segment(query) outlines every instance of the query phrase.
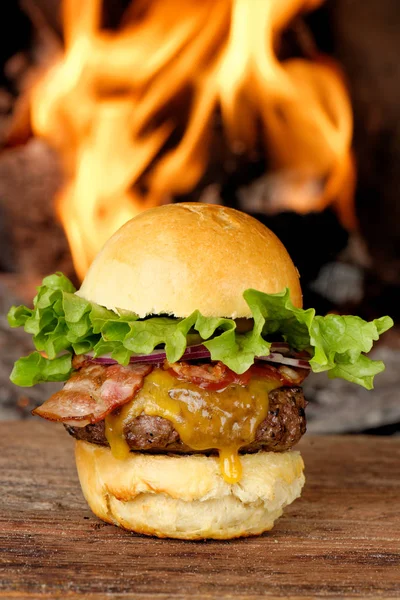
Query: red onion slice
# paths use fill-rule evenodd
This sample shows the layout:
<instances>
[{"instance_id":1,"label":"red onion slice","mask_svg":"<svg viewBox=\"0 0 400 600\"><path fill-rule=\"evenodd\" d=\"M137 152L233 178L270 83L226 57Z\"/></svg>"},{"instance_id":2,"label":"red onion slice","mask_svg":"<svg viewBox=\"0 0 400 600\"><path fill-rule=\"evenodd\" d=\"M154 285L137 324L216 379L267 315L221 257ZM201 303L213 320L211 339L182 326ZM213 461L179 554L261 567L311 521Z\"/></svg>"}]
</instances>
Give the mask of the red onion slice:
<instances>
[{"instance_id":1,"label":"red onion slice","mask_svg":"<svg viewBox=\"0 0 400 600\"><path fill-rule=\"evenodd\" d=\"M290 351L289 345L285 343L271 343L271 349L273 352L266 356L256 357L257 360L272 362L303 368L310 369L309 361L303 357L299 358L285 356L277 349L286 352ZM155 364L162 363L166 358L166 352L159 350L155 350L148 355L133 355L130 359L130 363L148 363ZM201 345L188 346L180 360L198 360L210 358L210 353L205 346ZM105 365L117 364L116 360L112 359L110 355L106 355L99 357L94 357L92 352L85 355L90 361Z\"/></svg>"},{"instance_id":2,"label":"red onion slice","mask_svg":"<svg viewBox=\"0 0 400 600\"><path fill-rule=\"evenodd\" d=\"M166 353L161 350L156 350L146 355L132 355L130 359L130 363L158 363L163 362L166 358ZM210 352L202 345L197 345L193 346L188 346L180 360L190 360L210 358ZM101 364L117 364L116 360L112 359L111 355L106 355L99 357L94 357L92 352L84 355L94 362Z\"/></svg>"}]
</instances>

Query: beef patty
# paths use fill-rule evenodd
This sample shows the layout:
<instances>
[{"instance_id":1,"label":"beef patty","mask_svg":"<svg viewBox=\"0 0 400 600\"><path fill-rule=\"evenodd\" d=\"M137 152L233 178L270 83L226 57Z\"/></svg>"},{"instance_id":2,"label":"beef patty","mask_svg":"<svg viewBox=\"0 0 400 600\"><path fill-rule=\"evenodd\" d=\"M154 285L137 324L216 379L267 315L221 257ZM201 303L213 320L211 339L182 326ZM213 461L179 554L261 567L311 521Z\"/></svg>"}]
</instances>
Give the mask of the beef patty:
<instances>
[{"instance_id":1,"label":"beef patty","mask_svg":"<svg viewBox=\"0 0 400 600\"><path fill-rule=\"evenodd\" d=\"M299 441L306 430L306 423L305 410L306 402L301 387L283 387L272 390L269 394L269 408L267 416L260 424L257 429L255 439L251 444L241 448L241 452L254 452L261 449L276 452L288 450ZM185 453L196 452L181 441L178 433L171 422L164 418L143 414L126 423L124 430L124 436L131 450L138 451L165 452L181 452ZM104 420L97 423L79 427L65 425L68 432L77 439L105 446L109 445L105 436L105 424Z\"/></svg>"}]
</instances>

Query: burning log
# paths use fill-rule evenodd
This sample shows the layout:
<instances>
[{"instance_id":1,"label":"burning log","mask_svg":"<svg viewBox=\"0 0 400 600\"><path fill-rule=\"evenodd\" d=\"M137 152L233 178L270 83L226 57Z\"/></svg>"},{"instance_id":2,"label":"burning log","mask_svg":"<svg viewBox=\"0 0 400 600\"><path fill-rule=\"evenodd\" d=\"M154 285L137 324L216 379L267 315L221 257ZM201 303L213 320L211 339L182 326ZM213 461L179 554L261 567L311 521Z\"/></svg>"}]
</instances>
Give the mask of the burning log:
<instances>
[{"instance_id":1,"label":"burning log","mask_svg":"<svg viewBox=\"0 0 400 600\"><path fill-rule=\"evenodd\" d=\"M54 392L60 387L59 384L40 384L29 390L28 394L26 389L17 387L10 383L9 377L14 361L22 354L29 354L33 349L31 339L22 331L15 331L10 329L6 317L9 307L13 304L18 304L20 298L11 293L8 285L4 285L2 276L0 279L0 354L1 358L0 363L0 420L11 420L31 417L30 411L42 402L46 394Z\"/></svg>"},{"instance_id":2,"label":"burning log","mask_svg":"<svg viewBox=\"0 0 400 600\"><path fill-rule=\"evenodd\" d=\"M54 218L53 198L61 183L61 175L56 155L43 141L33 140L24 146L3 152L0 157L0 228L6 233L0 237L1 271L17 272L19 281L27 288L27 282L36 283L45 275L59 269L74 276L68 245L62 228ZM29 294L30 289L23 293Z\"/></svg>"},{"instance_id":3,"label":"burning log","mask_svg":"<svg viewBox=\"0 0 400 600\"><path fill-rule=\"evenodd\" d=\"M323 374L318 374L306 381L303 387L307 397L312 399L307 408L308 421L307 428L309 432L321 434L332 433L347 433L374 432L378 433L381 428L383 433L393 433L400 428L400 404L398 400L398 366L400 358L400 349L380 347L373 352L373 359L385 361L386 369L377 382L375 389L369 392L340 380L331 381L328 386Z\"/></svg>"}]
</instances>

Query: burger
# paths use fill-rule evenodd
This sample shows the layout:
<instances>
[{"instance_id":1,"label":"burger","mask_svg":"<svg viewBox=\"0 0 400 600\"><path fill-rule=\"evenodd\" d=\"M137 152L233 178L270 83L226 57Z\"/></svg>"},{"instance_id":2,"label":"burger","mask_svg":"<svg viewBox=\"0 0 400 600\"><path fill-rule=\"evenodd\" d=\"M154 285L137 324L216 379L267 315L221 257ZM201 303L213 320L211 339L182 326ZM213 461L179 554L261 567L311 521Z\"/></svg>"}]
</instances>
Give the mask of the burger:
<instances>
[{"instance_id":1,"label":"burger","mask_svg":"<svg viewBox=\"0 0 400 600\"><path fill-rule=\"evenodd\" d=\"M283 245L271 231L250 216L226 207L196 203L182 203L153 208L138 215L113 235L94 260L79 291L60 273L45 277L31 308L13 306L8 316L11 327L23 326L32 336L37 351L17 361L10 378L16 385L29 386L41 381L65 381L65 386L32 412L36 415L62 424L75 440L77 469L83 493L93 512L105 521L142 534L185 539L223 539L260 534L271 529L285 507L299 497L304 483L302 455L293 448L306 430L305 401L301 385L311 371L327 371L330 377L341 377L369 388L384 365L365 356L374 341L393 324L388 316L368 323L356 316L316 316L314 309L303 310L299 274Z\"/></svg>"}]
</instances>

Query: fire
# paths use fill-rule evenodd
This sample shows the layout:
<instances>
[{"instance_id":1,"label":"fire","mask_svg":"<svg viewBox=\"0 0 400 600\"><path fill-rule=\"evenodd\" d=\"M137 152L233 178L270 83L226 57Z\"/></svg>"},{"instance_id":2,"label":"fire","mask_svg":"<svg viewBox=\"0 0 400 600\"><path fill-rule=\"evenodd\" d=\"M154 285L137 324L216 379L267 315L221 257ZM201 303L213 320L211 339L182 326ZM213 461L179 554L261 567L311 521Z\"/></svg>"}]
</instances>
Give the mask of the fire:
<instances>
[{"instance_id":1,"label":"fire","mask_svg":"<svg viewBox=\"0 0 400 600\"><path fill-rule=\"evenodd\" d=\"M299 211L320 210L334 201L346 226L353 225L352 197L354 182L354 172L350 149L352 130L351 106L338 66L322 58L278 60L276 51L282 32L298 13L316 8L323 0L143 0L132 2L118 31L106 31L100 27L101 0L64 0L65 51L32 93L32 120L35 133L46 138L62 155L67 182L57 201L59 214L67 233L78 275L83 277L94 256L105 241L118 227L143 209L169 201L174 196L192 190L206 170L210 154L212 122L217 110L221 112L226 139L233 151L248 154L262 142L269 162L276 171L306 173L325 182L319 193L310 198L288 198L287 205Z\"/></svg>"}]
</instances>

